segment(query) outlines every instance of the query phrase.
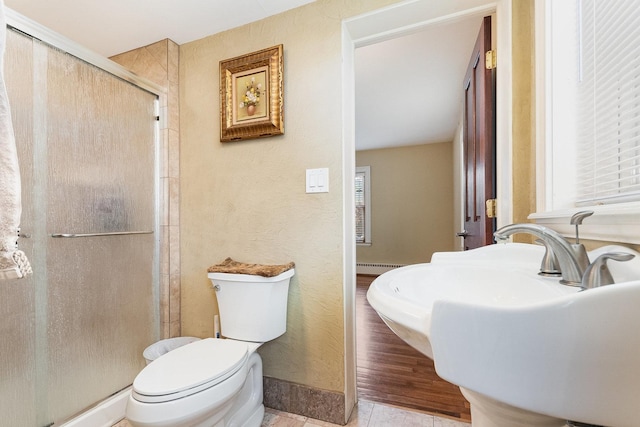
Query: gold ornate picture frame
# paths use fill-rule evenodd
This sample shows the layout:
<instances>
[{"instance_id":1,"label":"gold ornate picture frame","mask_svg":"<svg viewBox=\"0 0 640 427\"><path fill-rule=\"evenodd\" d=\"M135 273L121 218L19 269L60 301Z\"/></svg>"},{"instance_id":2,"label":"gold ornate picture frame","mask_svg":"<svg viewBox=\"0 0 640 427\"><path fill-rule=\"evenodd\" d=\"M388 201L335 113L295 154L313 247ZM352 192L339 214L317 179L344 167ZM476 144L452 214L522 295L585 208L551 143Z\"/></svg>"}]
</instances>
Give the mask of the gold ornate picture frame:
<instances>
[{"instance_id":1,"label":"gold ornate picture frame","mask_svg":"<svg viewBox=\"0 0 640 427\"><path fill-rule=\"evenodd\" d=\"M226 60L220 61L220 142L227 142L267 137L284 134L284 116L283 51L283 45L278 45L266 49Z\"/></svg>"}]
</instances>

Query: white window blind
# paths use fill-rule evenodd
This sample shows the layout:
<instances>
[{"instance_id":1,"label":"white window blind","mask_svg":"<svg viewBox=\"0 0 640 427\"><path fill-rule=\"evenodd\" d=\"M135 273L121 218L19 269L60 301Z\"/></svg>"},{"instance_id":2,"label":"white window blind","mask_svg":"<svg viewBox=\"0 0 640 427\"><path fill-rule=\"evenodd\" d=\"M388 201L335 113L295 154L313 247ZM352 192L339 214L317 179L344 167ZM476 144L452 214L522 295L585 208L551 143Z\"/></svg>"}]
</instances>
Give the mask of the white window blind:
<instances>
[{"instance_id":1,"label":"white window blind","mask_svg":"<svg viewBox=\"0 0 640 427\"><path fill-rule=\"evenodd\" d=\"M640 200L640 9L637 0L579 0L577 9L579 50L578 54L579 68L579 80L577 84L577 200L576 205L588 205L614 203Z\"/></svg>"},{"instance_id":2,"label":"white window blind","mask_svg":"<svg viewBox=\"0 0 640 427\"><path fill-rule=\"evenodd\" d=\"M355 206L356 210L355 214L356 230L356 243L370 243L371 218L370 205L370 167L368 166L356 168L355 185Z\"/></svg>"}]
</instances>

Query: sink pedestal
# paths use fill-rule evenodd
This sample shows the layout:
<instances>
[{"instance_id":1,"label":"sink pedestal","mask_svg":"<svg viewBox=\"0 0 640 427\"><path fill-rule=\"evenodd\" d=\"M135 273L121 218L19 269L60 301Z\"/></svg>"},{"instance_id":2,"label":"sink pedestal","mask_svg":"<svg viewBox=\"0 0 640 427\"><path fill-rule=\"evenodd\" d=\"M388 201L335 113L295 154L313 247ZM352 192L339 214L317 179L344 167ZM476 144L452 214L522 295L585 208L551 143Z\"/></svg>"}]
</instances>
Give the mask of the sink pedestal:
<instances>
[{"instance_id":1,"label":"sink pedestal","mask_svg":"<svg viewBox=\"0 0 640 427\"><path fill-rule=\"evenodd\" d=\"M566 421L520 409L495 400L481 394L460 387L462 394L471 403L471 409L472 427L562 427L566 426Z\"/></svg>"}]
</instances>

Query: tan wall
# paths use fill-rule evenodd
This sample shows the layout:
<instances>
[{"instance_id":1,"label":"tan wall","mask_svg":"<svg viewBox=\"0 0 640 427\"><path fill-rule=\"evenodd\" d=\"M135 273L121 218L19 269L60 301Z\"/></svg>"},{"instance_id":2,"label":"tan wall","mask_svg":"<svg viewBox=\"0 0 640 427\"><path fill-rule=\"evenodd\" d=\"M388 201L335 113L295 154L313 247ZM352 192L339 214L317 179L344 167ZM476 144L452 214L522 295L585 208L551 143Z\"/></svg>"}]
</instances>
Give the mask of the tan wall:
<instances>
[{"instance_id":1,"label":"tan wall","mask_svg":"<svg viewBox=\"0 0 640 427\"><path fill-rule=\"evenodd\" d=\"M411 264L429 261L433 252L453 250L453 172L452 142L360 151L356 152L356 166L371 166L372 246L357 246L357 262Z\"/></svg>"},{"instance_id":2,"label":"tan wall","mask_svg":"<svg viewBox=\"0 0 640 427\"><path fill-rule=\"evenodd\" d=\"M535 61L534 38L534 0L519 0L512 3L513 10L512 21L513 34L512 38L513 46L512 52L513 58L513 134L512 142L513 162L513 222L517 223L528 222L527 216L536 210L535 121L535 78L534 69ZM532 242L533 238L529 235L523 234L514 235L514 241L527 242Z\"/></svg>"},{"instance_id":3,"label":"tan wall","mask_svg":"<svg viewBox=\"0 0 640 427\"><path fill-rule=\"evenodd\" d=\"M287 334L261 347L265 375L333 391L344 391L344 378L343 219L341 51L341 19L391 4L393 0L358 1L322 0L267 19L183 45L180 49L181 191L181 229L182 335L212 336L216 301L206 274L207 267L229 256L240 261L260 263L296 262L296 273L290 286ZM283 43L284 47L285 80L285 135L265 139L223 144L219 142L219 61ZM305 195L305 168L329 167L330 193Z\"/></svg>"}]
</instances>

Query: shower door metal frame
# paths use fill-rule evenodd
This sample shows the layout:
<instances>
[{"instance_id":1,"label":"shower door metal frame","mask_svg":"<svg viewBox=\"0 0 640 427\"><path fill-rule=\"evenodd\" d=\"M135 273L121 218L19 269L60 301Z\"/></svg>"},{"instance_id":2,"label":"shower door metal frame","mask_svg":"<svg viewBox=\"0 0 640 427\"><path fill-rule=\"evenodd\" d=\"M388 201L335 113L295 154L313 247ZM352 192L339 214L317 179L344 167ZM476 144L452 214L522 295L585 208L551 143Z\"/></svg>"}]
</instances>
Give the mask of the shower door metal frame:
<instances>
[{"instance_id":1,"label":"shower door metal frame","mask_svg":"<svg viewBox=\"0 0 640 427\"><path fill-rule=\"evenodd\" d=\"M63 36L6 7L6 15L7 25L13 28L37 39L49 45L59 49L86 62L104 70L113 75L131 83L157 96L161 95L166 91L162 87L129 71L118 64L105 57L94 52Z\"/></svg>"}]
</instances>

